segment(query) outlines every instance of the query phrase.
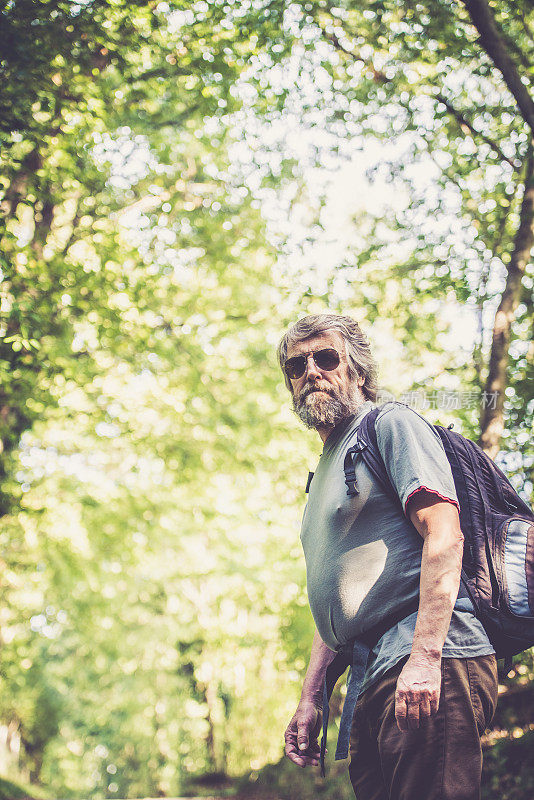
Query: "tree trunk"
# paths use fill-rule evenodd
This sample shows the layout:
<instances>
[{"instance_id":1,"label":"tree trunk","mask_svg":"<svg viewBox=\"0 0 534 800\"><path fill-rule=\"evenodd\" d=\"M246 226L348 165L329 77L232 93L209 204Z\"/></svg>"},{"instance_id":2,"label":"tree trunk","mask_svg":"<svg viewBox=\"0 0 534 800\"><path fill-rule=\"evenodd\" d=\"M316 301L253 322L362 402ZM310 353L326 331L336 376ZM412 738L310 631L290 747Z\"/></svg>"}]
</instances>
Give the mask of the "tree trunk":
<instances>
[{"instance_id":1,"label":"tree trunk","mask_svg":"<svg viewBox=\"0 0 534 800\"><path fill-rule=\"evenodd\" d=\"M495 19L493 11L486 0L463 0L473 23L480 35L479 42L495 65L500 71L509 90L514 97L525 121L534 133L534 103L513 59L510 54L506 41Z\"/></svg>"},{"instance_id":2,"label":"tree trunk","mask_svg":"<svg viewBox=\"0 0 534 800\"><path fill-rule=\"evenodd\" d=\"M214 712L216 693L213 686L208 682L205 689L205 698L208 710L207 718L208 726L208 732L206 738L206 745L210 760L213 765L213 771L218 773L219 767L218 758L217 758L215 725L214 718Z\"/></svg>"},{"instance_id":3,"label":"tree trunk","mask_svg":"<svg viewBox=\"0 0 534 800\"><path fill-rule=\"evenodd\" d=\"M511 329L521 290L521 283L534 241L534 161L532 145L529 150L526 165L525 185L521 208L519 225L515 236L513 249L508 267L505 287L496 313L489 362L489 367L483 395L483 404L479 444L493 459L498 452L500 439L504 428L504 394L507 384L507 372L511 334Z\"/></svg>"}]
</instances>

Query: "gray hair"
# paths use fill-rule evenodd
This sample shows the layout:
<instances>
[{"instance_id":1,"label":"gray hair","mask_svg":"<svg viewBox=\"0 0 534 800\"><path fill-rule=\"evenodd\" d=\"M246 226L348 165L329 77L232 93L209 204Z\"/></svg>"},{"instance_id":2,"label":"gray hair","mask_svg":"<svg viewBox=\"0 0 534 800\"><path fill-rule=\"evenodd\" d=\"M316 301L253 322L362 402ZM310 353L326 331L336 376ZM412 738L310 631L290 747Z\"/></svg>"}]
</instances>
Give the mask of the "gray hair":
<instances>
[{"instance_id":1,"label":"gray hair","mask_svg":"<svg viewBox=\"0 0 534 800\"><path fill-rule=\"evenodd\" d=\"M377 366L371 352L369 343L357 322L348 316L325 313L306 316L292 325L281 340L277 350L278 360L283 373L286 385L292 394L291 382L285 372L284 367L289 347L313 337L324 333L334 331L339 333L344 340L347 358L349 376L353 381L359 376L364 377L364 383L361 388L365 398L375 402L378 389L377 376Z\"/></svg>"}]
</instances>

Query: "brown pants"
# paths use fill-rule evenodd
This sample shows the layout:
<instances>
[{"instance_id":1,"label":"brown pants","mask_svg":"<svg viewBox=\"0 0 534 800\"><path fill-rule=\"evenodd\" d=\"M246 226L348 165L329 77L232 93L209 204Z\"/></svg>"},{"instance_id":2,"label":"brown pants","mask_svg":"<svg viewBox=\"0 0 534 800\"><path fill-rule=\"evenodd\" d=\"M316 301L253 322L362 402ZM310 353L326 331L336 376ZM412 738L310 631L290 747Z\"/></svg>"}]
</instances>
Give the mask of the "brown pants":
<instances>
[{"instance_id":1,"label":"brown pants","mask_svg":"<svg viewBox=\"0 0 534 800\"><path fill-rule=\"evenodd\" d=\"M349 775L358 800L479 800L482 763L480 737L493 718L497 700L497 671L495 655L463 659L443 658L441 694L438 712L429 718L416 730L401 732L396 725L394 697L397 679L406 659L387 672L382 679L363 693L356 706L351 734Z\"/></svg>"}]
</instances>

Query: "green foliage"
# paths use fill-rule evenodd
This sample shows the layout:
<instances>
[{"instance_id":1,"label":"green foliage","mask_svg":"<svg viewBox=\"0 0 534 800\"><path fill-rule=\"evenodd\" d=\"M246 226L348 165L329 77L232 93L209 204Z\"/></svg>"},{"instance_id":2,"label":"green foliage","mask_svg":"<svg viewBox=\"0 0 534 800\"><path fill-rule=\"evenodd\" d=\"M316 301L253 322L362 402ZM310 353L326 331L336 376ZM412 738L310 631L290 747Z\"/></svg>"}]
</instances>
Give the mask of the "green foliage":
<instances>
[{"instance_id":1,"label":"green foliage","mask_svg":"<svg viewBox=\"0 0 534 800\"><path fill-rule=\"evenodd\" d=\"M532 730L518 738L499 742L490 750L485 753L482 789L484 797L488 800L524 800L532 795L534 788L534 777L530 755L534 740L534 735Z\"/></svg>"},{"instance_id":2,"label":"green foliage","mask_svg":"<svg viewBox=\"0 0 534 800\"><path fill-rule=\"evenodd\" d=\"M47 800L48 795L42 791L39 787L31 786L25 786L17 782L14 782L0 777L0 800Z\"/></svg>"},{"instance_id":3,"label":"green foliage","mask_svg":"<svg viewBox=\"0 0 534 800\"><path fill-rule=\"evenodd\" d=\"M350 782L347 769L347 762L329 764L326 780L321 777L318 770L311 768L296 768L285 758L275 764L270 764L259 773L253 773L243 778L238 784L238 788L245 797L249 794L253 796L275 796L283 800L306 800L311 797L321 798L325 800L351 800L354 796L354 791Z\"/></svg>"},{"instance_id":4,"label":"green foliage","mask_svg":"<svg viewBox=\"0 0 534 800\"><path fill-rule=\"evenodd\" d=\"M239 508L241 495L233 489L238 474L255 496L256 441L281 425L265 416L277 408L272 398L276 371L255 380L266 401L263 407L242 389L273 349L269 313L277 298L264 278L269 250L261 219L228 156L232 140L228 117L241 103L230 92L252 48L243 30L227 29L227 12L189 14L188 4L106 3L20 3L4 6L3 105L9 108L2 159L5 223L2 292L2 461L3 492L2 551L7 577L2 589L2 719L17 730L23 745L20 766L62 793L92 797L178 791L182 773L224 763L232 732L226 721L243 671L249 684L282 647L277 633L278 591L255 568L274 547L265 530L243 564L243 543L255 528ZM238 673L229 652L221 663L218 652L223 643L242 652ZM249 622L233 625L240 608L256 603ZM241 337L244 324L256 325L249 337ZM242 751L227 768L239 770ZM199 525L206 533L203 547L197 539ZM291 568L287 559L278 584ZM197 616L204 597L204 619ZM228 505L217 498L222 488Z\"/></svg>"},{"instance_id":5,"label":"green foliage","mask_svg":"<svg viewBox=\"0 0 534 800\"><path fill-rule=\"evenodd\" d=\"M276 786L281 798L323 793L348 796L347 776L319 785L310 770L298 781L293 765L279 761L284 729L296 702L313 628L306 599L298 530L305 478L320 452L317 441L296 427L273 353L281 332L297 316L328 308L354 314L369 332L381 366L383 386L397 393L419 388L479 388L488 340L458 348L443 308L460 302L483 314L500 292L491 275L506 263L516 223L526 134L497 73L477 47L466 13L448 3L354 3L213 2L12 2L1 6L0 126L3 229L0 321L1 635L0 722L21 738L19 769L49 787L53 796L104 798L179 793L205 774L248 775L244 787ZM409 202L376 218L362 207L343 263L301 269L283 236L303 208L308 216L303 252L320 238L324 200L303 184L304 155L287 149L284 134L297 113L300 133L324 126L331 138L314 140L308 162L322 163L346 141L378 136L385 148L400 137L408 152L385 151L375 175L386 175L395 191L408 187ZM513 442L508 446L511 468L526 473L532 363L528 353L531 276L525 276L523 304L517 309L508 406ZM529 13L505 2L498 15L516 47L527 48ZM467 115L475 101L477 136L437 99L440 91ZM478 408L454 411L469 433L477 430ZM438 165L430 182L418 183L415 166L431 159ZM349 56L348 48L362 48L362 59Z\"/></svg>"}]
</instances>

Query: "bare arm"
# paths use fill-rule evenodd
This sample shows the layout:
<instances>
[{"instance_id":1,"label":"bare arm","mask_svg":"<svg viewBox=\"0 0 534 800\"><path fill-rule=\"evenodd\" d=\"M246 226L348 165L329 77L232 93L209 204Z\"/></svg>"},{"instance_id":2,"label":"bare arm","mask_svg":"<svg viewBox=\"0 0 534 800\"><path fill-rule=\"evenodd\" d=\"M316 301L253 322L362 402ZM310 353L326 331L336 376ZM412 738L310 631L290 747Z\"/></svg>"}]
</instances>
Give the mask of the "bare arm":
<instances>
[{"instance_id":1,"label":"bare arm","mask_svg":"<svg viewBox=\"0 0 534 800\"><path fill-rule=\"evenodd\" d=\"M301 695L301 703L303 700L311 702L319 708L322 708L323 691L323 687L326 670L337 654L329 648L322 640L317 630L315 630L310 656L309 663L303 684Z\"/></svg>"},{"instance_id":2,"label":"bare arm","mask_svg":"<svg viewBox=\"0 0 534 800\"><path fill-rule=\"evenodd\" d=\"M308 668L303 684L300 700L296 711L285 732L285 753L293 762L302 767L309 765L317 765L319 754L318 736L321 726L321 712L324 680L327 668L334 658L336 654L325 645L317 631L315 631Z\"/></svg>"},{"instance_id":3,"label":"bare arm","mask_svg":"<svg viewBox=\"0 0 534 800\"><path fill-rule=\"evenodd\" d=\"M458 511L452 503L448 503L425 491L420 491L410 502L407 510L411 521L424 540L421 565L419 608L411 654L400 675L397 684L395 710L398 726L402 731L419 727L420 721L438 711L441 684L441 657L459 587L463 549L463 537L460 527Z\"/></svg>"}]
</instances>

